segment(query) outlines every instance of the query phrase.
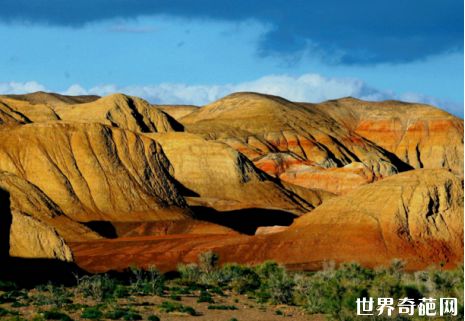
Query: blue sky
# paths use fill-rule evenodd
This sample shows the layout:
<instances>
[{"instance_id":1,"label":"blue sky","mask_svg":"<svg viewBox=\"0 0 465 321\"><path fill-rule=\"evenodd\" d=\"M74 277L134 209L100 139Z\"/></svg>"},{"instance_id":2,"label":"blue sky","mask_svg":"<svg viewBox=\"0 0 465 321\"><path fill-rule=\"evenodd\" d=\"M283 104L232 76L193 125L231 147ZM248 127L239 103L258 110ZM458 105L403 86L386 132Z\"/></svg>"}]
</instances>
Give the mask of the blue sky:
<instances>
[{"instance_id":1,"label":"blue sky","mask_svg":"<svg viewBox=\"0 0 465 321\"><path fill-rule=\"evenodd\" d=\"M386 1L314 1L306 0L270 1L157 0L92 0L71 1L63 0L0 0L0 71L0 93L45 90L73 94L97 93L101 95L119 91L141 96L153 102L168 103L205 104L232 91L251 90L280 95L292 100L320 101L349 95L361 98L377 100L393 98L435 104L463 118L463 2L458 0Z\"/></svg>"}]
</instances>

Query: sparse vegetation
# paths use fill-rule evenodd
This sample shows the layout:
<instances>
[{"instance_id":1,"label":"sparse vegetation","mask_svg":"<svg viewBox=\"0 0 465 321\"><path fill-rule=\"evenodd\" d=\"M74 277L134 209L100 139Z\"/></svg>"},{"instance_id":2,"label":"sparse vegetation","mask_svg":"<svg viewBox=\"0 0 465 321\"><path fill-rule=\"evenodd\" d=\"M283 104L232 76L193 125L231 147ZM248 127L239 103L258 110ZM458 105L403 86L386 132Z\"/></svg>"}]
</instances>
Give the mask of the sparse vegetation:
<instances>
[{"instance_id":1,"label":"sparse vegetation","mask_svg":"<svg viewBox=\"0 0 465 321\"><path fill-rule=\"evenodd\" d=\"M160 311L168 313L175 312L184 313L192 316L196 316L198 314L196 310L190 306L186 306L182 304L175 302L164 301L159 307Z\"/></svg>"},{"instance_id":2,"label":"sparse vegetation","mask_svg":"<svg viewBox=\"0 0 465 321\"><path fill-rule=\"evenodd\" d=\"M240 311L237 302L256 310L285 318L293 316L287 312L291 308L301 309L310 314L322 314L333 320L354 320L356 311L356 299L362 297L391 297L395 299L407 297L417 300L424 297L457 297L459 303L457 320L463 318L463 269L446 270L435 268L413 273L404 272L404 264L400 261L394 261L391 266L374 270L365 268L355 263L343 264L336 268L335 264L327 264L323 270L315 272L288 272L285 268L274 262L267 262L253 267L236 264L217 265L219 259L216 254L209 252L199 256L199 264L179 265L179 276L167 278L152 266L146 270L131 268L127 279L119 278L105 274L76 277L76 286L72 287L49 283L30 289L23 289L11 282L0 282L0 318L7 320L24 320L29 319L37 321L50 320L143 320L158 321L165 318L152 313L157 310L162 314L183 314L195 317L200 314L196 309L198 305L202 311L209 310ZM20 313L25 309L33 309L35 315L26 317ZM421 320L414 316L408 320ZM152 297L159 297L154 304Z\"/></svg>"}]
</instances>

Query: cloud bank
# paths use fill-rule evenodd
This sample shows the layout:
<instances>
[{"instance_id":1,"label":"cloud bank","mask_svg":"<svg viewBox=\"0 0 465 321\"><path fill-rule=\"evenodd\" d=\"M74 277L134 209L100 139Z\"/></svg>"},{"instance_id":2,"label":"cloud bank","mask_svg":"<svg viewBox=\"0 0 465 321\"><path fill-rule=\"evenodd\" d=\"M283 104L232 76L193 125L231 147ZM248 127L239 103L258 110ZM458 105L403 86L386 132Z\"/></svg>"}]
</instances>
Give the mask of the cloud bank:
<instances>
[{"instance_id":1,"label":"cloud bank","mask_svg":"<svg viewBox=\"0 0 465 321\"><path fill-rule=\"evenodd\" d=\"M234 92L250 91L280 96L292 101L311 102L319 102L327 100L350 96L365 100L380 101L378 100L396 99L411 102L418 102L435 105L463 118L463 103L446 101L418 93L403 93L399 94L370 87L360 79L352 78L330 78L317 74L305 74L297 77L286 75L270 75L251 81L233 84L213 85L191 85L175 83L165 83L152 85L130 86L122 87L112 84L106 84L89 88L85 88L78 84L73 85L60 93L67 95L96 95L103 96L115 93L121 93L141 97L154 104L171 104L204 105L214 101ZM45 85L32 81L24 83L14 82L0 83L0 94L15 93L27 93L41 90L46 91Z\"/></svg>"},{"instance_id":2,"label":"cloud bank","mask_svg":"<svg viewBox=\"0 0 465 321\"><path fill-rule=\"evenodd\" d=\"M412 61L453 50L463 52L463 1L455 0L430 0L414 1L398 0L384 1L362 0L352 1L342 0L322 1L300 0L289 0L285 2L278 0L258 1L242 0L228 1L206 0L176 0L164 1L142 0L87 0L75 1L53 0L1 0L0 21L11 23L41 24L76 28L91 23L112 19L135 19L141 16L169 15L189 19L210 19L226 21L242 21L250 19L274 26L263 38L258 48L263 55L293 55L307 51L321 51L333 61L345 64L367 64L385 62L395 63Z\"/></svg>"}]
</instances>

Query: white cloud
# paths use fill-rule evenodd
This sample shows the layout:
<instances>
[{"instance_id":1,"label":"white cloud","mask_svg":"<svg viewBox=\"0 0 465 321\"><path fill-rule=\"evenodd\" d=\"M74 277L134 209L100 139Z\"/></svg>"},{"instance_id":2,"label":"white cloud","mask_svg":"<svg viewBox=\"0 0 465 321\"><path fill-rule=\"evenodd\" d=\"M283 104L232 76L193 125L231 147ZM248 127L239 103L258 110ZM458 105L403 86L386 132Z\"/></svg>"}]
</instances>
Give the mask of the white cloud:
<instances>
[{"instance_id":1,"label":"white cloud","mask_svg":"<svg viewBox=\"0 0 465 321\"><path fill-rule=\"evenodd\" d=\"M397 94L392 92L379 90L369 86L360 79L352 78L330 78L315 74L305 74L297 77L285 75L269 75L252 81L234 84L212 85L191 85L175 83L165 83L153 85L131 86L122 87L112 84L104 84L87 89L76 83L61 93L68 95L85 95L92 94L102 96L119 92L143 98L153 103L164 104L183 104L204 105L234 92L243 91L251 91L280 96L293 101L318 102L326 100L350 96L366 100L375 100L396 99L413 102L421 102L437 106L463 117L463 107L461 103L444 101L430 96L414 93ZM0 83L0 93L22 93L46 89L40 84L34 81L23 83L12 82L8 83Z\"/></svg>"},{"instance_id":2,"label":"white cloud","mask_svg":"<svg viewBox=\"0 0 465 321\"><path fill-rule=\"evenodd\" d=\"M0 82L0 94L20 94L33 92L40 91L44 91L45 87L42 85L34 81L31 81L27 82Z\"/></svg>"},{"instance_id":3,"label":"white cloud","mask_svg":"<svg viewBox=\"0 0 465 321\"><path fill-rule=\"evenodd\" d=\"M349 96L364 98L371 98L375 97L382 98L387 95L368 87L360 79L342 78L326 78L317 74L306 74L298 77L293 77L285 75L269 75L253 81L234 84L214 85L190 85L175 83L165 83L154 85L120 87L110 84L98 86L85 90L79 85L72 85L65 93L72 93L105 95L116 92L121 92L132 95L142 97L154 103L171 104L185 104L204 105L231 93L241 91L251 91L281 96L287 99L297 101L309 101L314 102Z\"/></svg>"}]
</instances>

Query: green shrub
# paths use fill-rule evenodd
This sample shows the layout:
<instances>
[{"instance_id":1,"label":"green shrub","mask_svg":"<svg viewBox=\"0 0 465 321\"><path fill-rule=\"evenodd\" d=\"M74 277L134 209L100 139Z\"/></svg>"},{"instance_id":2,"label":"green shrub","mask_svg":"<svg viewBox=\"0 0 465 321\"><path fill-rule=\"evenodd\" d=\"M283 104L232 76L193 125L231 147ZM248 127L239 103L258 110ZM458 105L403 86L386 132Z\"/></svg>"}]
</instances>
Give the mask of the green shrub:
<instances>
[{"instance_id":1,"label":"green shrub","mask_svg":"<svg viewBox=\"0 0 465 321\"><path fill-rule=\"evenodd\" d=\"M122 319L128 321L138 320L142 320L142 316L136 311L126 308L119 308L117 307L112 310L104 314L104 317L111 320L118 320Z\"/></svg>"},{"instance_id":2,"label":"green shrub","mask_svg":"<svg viewBox=\"0 0 465 321\"><path fill-rule=\"evenodd\" d=\"M203 286L205 286L209 288L213 288L221 286L224 283L223 280L221 272L218 270L212 270L214 271L206 272L202 272L199 277L198 283Z\"/></svg>"},{"instance_id":3,"label":"green shrub","mask_svg":"<svg viewBox=\"0 0 465 321\"><path fill-rule=\"evenodd\" d=\"M261 283L259 294L260 301L268 300L275 304L288 304L292 303L293 297L293 289L294 283L292 278L287 273L283 267L274 262L269 261L255 267Z\"/></svg>"},{"instance_id":4,"label":"green shrub","mask_svg":"<svg viewBox=\"0 0 465 321\"><path fill-rule=\"evenodd\" d=\"M211 251L206 252L202 253L198 256L199 266L200 270L205 273L210 273L217 269L219 260L219 255Z\"/></svg>"},{"instance_id":5,"label":"green shrub","mask_svg":"<svg viewBox=\"0 0 465 321\"><path fill-rule=\"evenodd\" d=\"M244 266L237 264L226 264L221 268L221 273L223 282L229 286L232 290L240 294L253 291L259 288L261 284L260 282L260 278L256 272L250 267Z\"/></svg>"},{"instance_id":6,"label":"green shrub","mask_svg":"<svg viewBox=\"0 0 465 321\"><path fill-rule=\"evenodd\" d=\"M320 313L333 315L338 313L341 309L341 295L342 289L340 284L336 278L323 272L318 272L304 280L305 286L299 285L305 289L306 293L300 293L304 298L304 307L311 313Z\"/></svg>"},{"instance_id":7,"label":"green shrub","mask_svg":"<svg viewBox=\"0 0 465 321\"><path fill-rule=\"evenodd\" d=\"M85 276L81 278L78 278L78 282L76 287L76 291L85 297L89 297L95 300L100 301L105 301L103 300L114 298L118 288L118 282L105 274L103 275L98 274L90 276Z\"/></svg>"},{"instance_id":8,"label":"green shrub","mask_svg":"<svg viewBox=\"0 0 465 321\"><path fill-rule=\"evenodd\" d=\"M181 299L181 297L177 294L175 293L171 293L169 297L170 299L176 301L180 301Z\"/></svg>"},{"instance_id":9,"label":"green shrub","mask_svg":"<svg viewBox=\"0 0 465 321\"><path fill-rule=\"evenodd\" d=\"M113 296L116 298L126 298L130 296L130 292L126 285L125 286L121 284L117 284L113 292Z\"/></svg>"},{"instance_id":10,"label":"green shrub","mask_svg":"<svg viewBox=\"0 0 465 321\"><path fill-rule=\"evenodd\" d=\"M127 321L131 321L142 320L142 316L138 313L134 311L130 310L128 310L123 317L123 320Z\"/></svg>"},{"instance_id":11,"label":"green shrub","mask_svg":"<svg viewBox=\"0 0 465 321\"><path fill-rule=\"evenodd\" d=\"M100 319L103 315L103 314L99 307L93 306L95 307L88 307L84 308L82 315L81 313L81 318L94 320L96 319Z\"/></svg>"},{"instance_id":12,"label":"green shrub","mask_svg":"<svg viewBox=\"0 0 465 321\"><path fill-rule=\"evenodd\" d=\"M158 316L154 315L150 315L147 320L150 321L160 321L160 318Z\"/></svg>"},{"instance_id":13,"label":"green shrub","mask_svg":"<svg viewBox=\"0 0 465 321\"><path fill-rule=\"evenodd\" d=\"M62 308L69 312L76 312L76 311L85 309L85 308L89 306L82 304L71 303L73 304L67 304Z\"/></svg>"},{"instance_id":14,"label":"green shrub","mask_svg":"<svg viewBox=\"0 0 465 321\"><path fill-rule=\"evenodd\" d=\"M197 284L199 282L200 276L202 273L198 265L194 264L190 264L184 265L185 264L182 264L178 265L177 270L178 271L180 275L180 279L181 283L189 285Z\"/></svg>"},{"instance_id":15,"label":"green shrub","mask_svg":"<svg viewBox=\"0 0 465 321\"><path fill-rule=\"evenodd\" d=\"M28 306L29 304L24 303L22 302L16 301L12 303L11 306L11 307L16 308Z\"/></svg>"},{"instance_id":16,"label":"green shrub","mask_svg":"<svg viewBox=\"0 0 465 321\"><path fill-rule=\"evenodd\" d=\"M106 318L112 320L117 320L122 319L127 312L127 309L117 308L114 309L105 313L104 316Z\"/></svg>"},{"instance_id":17,"label":"green shrub","mask_svg":"<svg viewBox=\"0 0 465 321\"><path fill-rule=\"evenodd\" d=\"M71 293L63 286L56 286L51 283L48 283L45 287L45 298L41 298L46 300L42 303L53 305L58 308L60 308L68 304L72 303L71 297L72 297Z\"/></svg>"},{"instance_id":18,"label":"green shrub","mask_svg":"<svg viewBox=\"0 0 465 321\"><path fill-rule=\"evenodd\" d=\"M198 314L194 308L187 306L181 304L176 302L172 302L164 301L159 307L160 311L168 313L173 312L177 312L189 314L189 315L194 316L198 315Z\"/></svg>"},{"instance_id":19,"label":"green shrub","mask_svg":"<svg viewBox=\"0 0 465 321\"><path fill-rule=\"evenodd\" d=\"M72 321L72 318L67 315L67 314L60 312L56 310L50 310L52 311L47 311L43 312L43 315L44 319L49 320Z\"/></svg>"},{"instance_id":20,"label":"green shrub","mask_svg":"<svg viewBox=\"0 0 465 321\"><path fill-rule=\"evenodd\" d=\"M214 301L211 295L208 291L203 290L202 289L199 297L197 301L199 303L205 302L208 303L214 303Z\"/></svg>"},{"instance_id":21,"label":"green shrub","mask_svg":"<svg viewBox=\"0 0 465 321\"><path fill-rule=\"evenodd\" d=\"M134 292L138 294L145 295L163 295L165 288L165 280L163 275L159 271L156 267L152 266L145 270L135 267L131 267L130 270L133 276L131 280L131 286Z\"/></svg>"},{"instance_id":22,"label":"green shrub","mask_svg":"<svg viewBox=\"0 0 465 321\"><path fill-rule=\"evenodd\" d=\"M7 292L3 293L0 297L0 304L3 303L12 303L22 299L28 299L28 295L26 291L22 290L14 290Z\"/></svg>"}]
</instances>

